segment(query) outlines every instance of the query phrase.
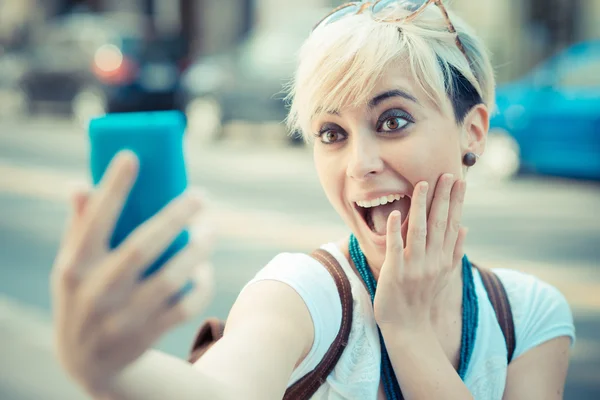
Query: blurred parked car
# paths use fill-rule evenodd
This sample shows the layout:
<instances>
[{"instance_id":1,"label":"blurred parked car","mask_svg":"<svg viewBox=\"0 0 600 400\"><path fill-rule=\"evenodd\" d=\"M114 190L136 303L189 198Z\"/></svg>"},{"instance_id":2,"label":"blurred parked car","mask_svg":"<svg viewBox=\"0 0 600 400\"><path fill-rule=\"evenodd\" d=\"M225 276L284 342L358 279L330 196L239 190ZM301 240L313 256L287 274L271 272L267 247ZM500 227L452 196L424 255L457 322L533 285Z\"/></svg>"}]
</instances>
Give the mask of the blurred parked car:
<instances>
[{"instance_id":1,"label":"blurred parked car","mask_svg":"<svg viewBox=\"0 0 600 400\"><path fill-rule=\"evenodd\" d=\"M482 160L498 175L507 177L519 172L530 172L558 176L588 179L600 179L600 41L591 41L574 45L546 61L522 79L499 87L497 91L498 113L492 118L488 147Z\"/></svg>"},{"instance_id":2,"label":"blurred parked car","mask_svg":"<svg viewBox=\"0 0 600 400\"><path fill-rule=\"evenodd\" d=\"M82 120L108 112L120 112L170 109L174 108L175 91L186 62L182 44L178 39L157 38L150 41L143 35L143 26L124 24L105 15L75 14L56 20L41 28L27 54L27 67L20 84L25 94L30 112L37 112L38 106L48 103L58 106Z\"/></svg>"},{"instance_id":3,"label":"blurred parked car","mask_svg":"<svg viewBox=\"0 0 600 400\"><path fill-rule=\"evenodd\" d=\"M195 60L184 75L178 98L180 108L185 111L188 121L188 132L210 141L218 138L222 135L224 125L233 121L241 121L255 123L271 122L280 123L287 117L288 109L284 101L284 86L292 77L296 64L296 56L304 39L308 36L313 25L326 15L326 10L316 9L295 15L292 19L287 19L277 26L265 28L250 33L248 37L237 46L220 53L201 57ZM301 137L296 133L289 136L292 143L302 143Z\"/></svg>"}]
</instances>

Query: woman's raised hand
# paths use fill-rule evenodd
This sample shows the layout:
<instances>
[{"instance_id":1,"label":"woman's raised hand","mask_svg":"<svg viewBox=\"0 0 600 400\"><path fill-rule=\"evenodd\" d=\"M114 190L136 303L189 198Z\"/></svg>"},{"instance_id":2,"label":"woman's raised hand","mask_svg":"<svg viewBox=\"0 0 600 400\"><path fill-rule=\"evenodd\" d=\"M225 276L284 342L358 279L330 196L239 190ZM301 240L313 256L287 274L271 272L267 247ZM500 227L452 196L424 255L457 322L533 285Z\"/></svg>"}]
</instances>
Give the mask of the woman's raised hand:
<instances>
[{"instance_id":1,"label":"woman's raised hand","mask_svg":"<svg viewBox=\"0 0 600 400\"><path fill-rule=\"evenodd\" d=\"M54 315L56 348L60 361L69 374L91 393L101 393L121 371L148 350L159 337L175 326L204 310L212 294L212 271L209 259L213 236L203 220L203 230L198 231L188 245L176 254L160 269L148 278L140 281L142 272L157 259L203 207L203 201L197 196L185 193L168 204L158 214L136 229L120 246L113 250L109 249L109 240L137 175L138 165L134 155L124 151L114 158L99 186L91 192L77 193L73 200L71 218L54 264L51 280ZM175 297L186 284L193 283L192 290L180 297Z\"/></svg>"},{"instance_id":2,"label":"woman's raised hand","mask_svg":"<svg viewBox=\"0 0 600 400\"><path fill-rule=\"evenodd\" d=\"M401 212L395 211L390 214L387 223L386 257L378 281L374 304L375 317L379 326L391 326L398 329L418 330L429 323L432 309L436 297L446 284L450 274L460 263L463 256L463 245L467 230L460 226L461 217L466 187L465 180L456 180L452 174L443 174L438 181L429 214L427 219L427 204L428 182L420 182L415 187L411 203L406 246L404 246L401 231Z\"/></svg>"}]
</instances>

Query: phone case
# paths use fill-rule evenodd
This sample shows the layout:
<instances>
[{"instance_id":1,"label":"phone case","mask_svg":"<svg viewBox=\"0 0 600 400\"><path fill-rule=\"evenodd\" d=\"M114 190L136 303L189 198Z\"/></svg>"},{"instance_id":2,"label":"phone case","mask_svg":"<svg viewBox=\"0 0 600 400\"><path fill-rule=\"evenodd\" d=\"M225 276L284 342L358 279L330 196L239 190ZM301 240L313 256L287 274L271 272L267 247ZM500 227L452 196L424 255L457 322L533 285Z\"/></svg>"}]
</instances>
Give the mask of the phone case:
<instances>
[{"instance_id":1,"label":"phone case","mask_svg":"<svg viewBox=\"0 0 600 400\"><path fill-rule=\"evenodd\" d=\"M184 157L183 138L185 127L185 118L179 111L165 111L163 112L148 112L111 114L91 120L89 126L90 152L90 168L94 186L99 183L112 159L119 151L127 149L135 153L139 160L139 171L138 176L118 221L110 241L110 248L118 247L128 235L140 225L152 217L173 199L183 193L187 186L187 175ZM166 261L188 243L188 231L184 230L167 249L143 274L142 278L149 276L160 268Z\"/></svg>"}]
</instances>

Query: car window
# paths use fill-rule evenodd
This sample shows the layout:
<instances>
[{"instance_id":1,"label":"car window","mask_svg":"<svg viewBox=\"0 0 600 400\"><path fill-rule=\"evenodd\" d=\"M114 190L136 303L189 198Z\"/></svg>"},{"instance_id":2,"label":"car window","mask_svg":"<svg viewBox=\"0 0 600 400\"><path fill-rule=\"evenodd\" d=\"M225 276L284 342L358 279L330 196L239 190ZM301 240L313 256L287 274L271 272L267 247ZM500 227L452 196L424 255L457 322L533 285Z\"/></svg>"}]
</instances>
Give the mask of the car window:
<instances>
[{"instance_id":1,"label":"car window","mask_svg":"<svg viewBox=\"0 0 600 400\"><path fill-rule=\"evenodd\" d=\"M591 50L581 53L574 57L568 57L561 61L559 65L558 78L557 84L561 87L587 87L600 88L600 50Z\"/></svg>"}]
</instances>

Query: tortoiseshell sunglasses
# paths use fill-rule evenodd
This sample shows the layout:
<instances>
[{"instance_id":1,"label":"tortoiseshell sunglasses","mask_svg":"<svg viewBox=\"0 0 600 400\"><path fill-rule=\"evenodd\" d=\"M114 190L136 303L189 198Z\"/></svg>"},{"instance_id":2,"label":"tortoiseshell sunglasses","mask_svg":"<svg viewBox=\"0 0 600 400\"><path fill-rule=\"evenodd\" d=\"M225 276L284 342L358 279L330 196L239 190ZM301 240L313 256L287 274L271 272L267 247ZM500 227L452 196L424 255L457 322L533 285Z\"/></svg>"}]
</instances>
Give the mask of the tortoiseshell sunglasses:
<instances>
[{"instance_id":1,"label":"tortoiseshell sunglasses","mask_svg":"<svg viewBox=\"0 0 600 400\"><path fill-rule=\"evenodd\" d=\"M441 0L377 0L369 2L352 2L341 5L333 10L313 27L313 31L317 28L337 21L346 16L358 14L368 11L375 20L381 22L401 22L410 21L414 19L424 11L426 7L433 3L440 9L448 25L449 32L456 35L456 44L469 62L469 58L449 17L448 13ZM398 10L408 11L408 15L404 15L399 18L396 14Z\"/></svg>"}]
</instances>

